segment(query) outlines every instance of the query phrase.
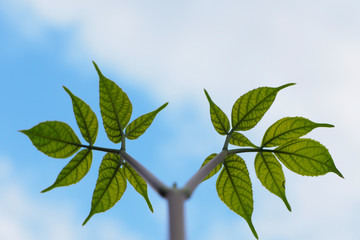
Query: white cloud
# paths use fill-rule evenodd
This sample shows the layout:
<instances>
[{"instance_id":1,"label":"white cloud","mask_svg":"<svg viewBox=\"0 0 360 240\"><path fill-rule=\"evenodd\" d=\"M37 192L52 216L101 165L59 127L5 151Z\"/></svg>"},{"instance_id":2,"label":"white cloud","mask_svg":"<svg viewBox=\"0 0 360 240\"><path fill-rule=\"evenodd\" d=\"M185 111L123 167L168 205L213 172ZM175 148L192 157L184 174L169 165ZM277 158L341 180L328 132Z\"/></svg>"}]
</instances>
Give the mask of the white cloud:
<instances>
[{"instance_id":1,"label":"white cloud","mask_svg":"<svg viewBox=\"0 0 360 240\"><path fill-rule=\"evenodd\" d=\"M106 1L50 1L33 0L24 2L33 13L41 24L59 27L75 26L75 45L89 54L89 57L120 71L136 77L135 79L163 96L181 98L189 94L193 95L205 87L223 94L227 92L232 96L251 87L267 83L277 85L288 81L309 82L318 87L327 82L338 80L332 76L326 76L327 72L346 71L343 66L329 64L328 60L336 57L336 53L351 42L356 43L360 36L350 24L360 20L353 8L360 5L355 1L346 1L348 5L334 1L325 11L322 4L306 3L284 3L280 4L256 3L247 4L231 1L210 4L204 1L170 4L163 1L158 1L147 4L142 2ZM357 55L349 50L350 58Z\"/></svg>"},{"instance_id":2,"label":"white cloud","mask_svg":"<svg viewBox=\"0 0 360 240\"><path fill-rule=\"evenodd\" d=\"M111 240L119 238L129 240L138 240L142 239L141 235L126 228L122 223L104 218L105 219L97 219L97 228L82 228L77 217L76 211L71 205L58 201L49 203L46 198L41 199L37 199L24 188L24 185L15 174L10 159L0 157L0 167L7 166L7 171L0 172L0 179L1 183L0 188L1 195L0 200L0 239L8 240L46 240L50 239L55 240L65 239L69 240L102 239Z\"/></svg>"}]
</instances>

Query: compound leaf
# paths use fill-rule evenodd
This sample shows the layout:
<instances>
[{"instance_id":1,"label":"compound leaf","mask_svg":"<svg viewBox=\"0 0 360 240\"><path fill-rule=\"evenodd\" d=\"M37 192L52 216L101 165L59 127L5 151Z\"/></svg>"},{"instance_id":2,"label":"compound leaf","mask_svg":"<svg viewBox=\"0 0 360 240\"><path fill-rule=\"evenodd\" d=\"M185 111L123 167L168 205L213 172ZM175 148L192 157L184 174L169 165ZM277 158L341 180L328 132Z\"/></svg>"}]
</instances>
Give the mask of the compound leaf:
<instances>
[{"instance_id":1,"label":"compound leaf","mask_svg":"<svg viewBox=\"0 0 360 240\"><path fill-rule=\"evenodd\" d=\"M326 147L314 140L310 139L298 139L291 141L284 144L275 149L274 152L280 161L289 169L301 175L312 176L316 176L323 175L329 172L333 172L342 177L342 175L336 167L330 154Z\"/></svg>"},{"instance_id":2,"label":"compound leaf","mask_svg":"<svg viewBox=\"0 0 360 240\"><path fill-rule=\"evenodd\" d=\"M204 181L210 178L214 175L219 171L221 170L222 166L222 164L218 164L203 180ZM202 168L204 166L214 158L214 157L218 154L214 153L210 155L204 160L204 161L201 167L199 168Z\"/></svg>"},{"instance_id":3,"label":"compound leaf","mask_svg":"<svg viewBox=\"0 0 360 240\"><path fill-rule=\"evenodd\" d=\"M262 185L266 188L272 193L278 196L282 199L289 211L291 211L291 208L286 198L285 191L285 178L282 169L281 165L272 153L265 152L261 152L256 155L255 162L255 169L257 177L261 181Z\"/></svg>"},{"instance_id":4,"label":"compound leaf","mask_svg":"<svg viewBox=\"0 0 360 240\"><path fill-rule=\"evenodd\" d=\"M104 126L106 132L108 137L112 142L117 143L121 142L123 135L124 129L129 122L132 112L132 105L126 93L114 82L104 76L101 72L97 65L94 62L94 65L98 73L100 80L99 79L100 102L100 108Z\"/></svg>"},{"instance_id":5,"label":"compound leaf","mask_svg":"<svg viewBox=\"0 0 360 240\"><path fill-rule=\"evenodd\" d=\"M168 103L166 103L154 111L151 112L143 115L136 119L128 125L126 129L125 134L128 139L135 139L142 135L148 128L151 124L158 113L168 105Z\"/></svg>"},{"instance_id":6,"label":"compound leaf","mask_svg":"<svg viewBox=\"0 0 360 240\"><path fill-rule=\"evenodd\" d=\"M126 163L124 165L124 173L126 177L130 183L139 194L142 195L146 202L151 212L153 212L153 208L151 203L148 197L147 186L146 182L145 181L131 166Z\"/></svg>"},{"instance_id":7,"label":"compound leaf","mask_svg":"<svg viewBox=\"0 0 360 240\"><path fill-rule=\"evenodd\" d=\"M269 127L265 133L262 142L262 147L271 147L278 146L287 142L305 135L314 129L318 127L334 127L333 125L322 123L315 123L305 118L301 117L287 117L279 120Z\"/></svg>"},{"instance_id":8,"label":"compound leaf","mask_svg":"<svg viewBox=\"0 0 360 240\"><path fill-rule=\"evenodd\" d=\"M215 129L219 134L224 135L225 135L229 132L230 128L230 123L227 116L226 115L212 100L206 90L204 88L204 91L209 102L210 108L210 114L212 123Z\"/></svg>"},{"instance_id":9,"label":"compound leaf","mask_svg":"<svg viewBox=\"0 0 360 240\"><path fill-rule=\"evenodd\" d=\"M233 132L231 137L229 143L233 145L245 147L249 146L251 147L255 147L256 149L256 145L255 145L246 137L242 134L237 132Z\"/></svg>"},{"instance_id":10,"label":"compound leaf","mask_svg":"<svg viewBox=\"0 0 360 240\"><path fill-rule=\"evenodd\" d=\"M290 83L277 88L265 87L261 87L248 92L242 96L237 100L233 106L232 111L232 126L234 130L239 131L243 131L248 130L254 127L261 119L270 107L275 99L276 95L280 90L289 86L294 85L294 83Z\"/></svg>"},{"instance_id":11,"label":"compound leaf","mask_svg":"<svg viewBox=\"0 0 360 240\"><path fill-rule=\"evenodd\" d=\"M87 104L82 100L76 96L68 89L64 86L65 91L70 95L72 101L74 114L78 125L82 135L85 140L92 145L94 144L97 136L98 130L98 122L97 118L95 114L91 109L88 104Z\"/></svg>"},{"instance_id":12,"label":"compound leaf","mask_svg":"<svg viewBox=\"0 0 360 240\"><path fill-rule=\"evenodd\" d=\"M91 166L92 160L92 151L87 149L85 149L77 153L77 154L62 170L59 174L54 184L42 191L42 193L49 191L56 187L67 186L74 184L80 181L88 172Z\"/></svg>"},{"instance_id":13,"label":"compound leaf","mask_svg":"<svg viewBox=\"0 0 360 240\"><path fill-rule=\"evenodd\" d=\"M80 149L80 145L81 143L76 135L72 129L69 125L63 122L57 121L46 121L39 124L30 129L20 131L29 137L33 144L38 150L51 157L58 158L66 158L72 155Z\"/></svg>"},{"instance_id":14,"label":"compound leaf","mask_svg":"<svg viewBox=\"0 0 360 240\"><path fill-rule=\"evenodd\" d=\"M246 220L251 230L256 238L258 238L257 234L251 220L253 209L253 199L252 186L247 168L245 163L243 159L236 155L231 155L226 157L224 163L224 167L221 172L217 180L216 186L218 194L221 200L233 211L242 217Z\"/></svg>"},{"instance_id":15,"label":"compound leaf","mask_svg":"<svg viewBox=\"0 0 360 240\"><path fill-rule=\"evenodd\" d=\"M100 166L99 170L99 174L93 195L90 213L83 223L84 226L88 221L94 214L106 211L113 207L121 198L126 189L127 183L126 179L121 168L121 160L118 154L111 153L107 153L104 157Z\"/></svg>"}]
</instances>

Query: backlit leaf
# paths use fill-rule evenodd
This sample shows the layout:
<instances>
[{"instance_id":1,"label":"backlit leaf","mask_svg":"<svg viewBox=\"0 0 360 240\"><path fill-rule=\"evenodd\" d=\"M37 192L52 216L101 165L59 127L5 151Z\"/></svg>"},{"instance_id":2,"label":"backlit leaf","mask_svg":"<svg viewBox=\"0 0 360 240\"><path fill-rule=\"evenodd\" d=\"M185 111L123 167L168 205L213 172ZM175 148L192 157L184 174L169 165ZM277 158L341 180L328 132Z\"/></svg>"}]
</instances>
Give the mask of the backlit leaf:
<instances>
[{"instance_id":1,"label":"backlit leaf","mask_svg":"<svg viewBox=\"0 0 360 240\"><path fill-rule=\"evenodd\" d=\"M315 123L305 118L299 117L287 117L279 120L269 127L265 133L262 142L262 146L271 147L278 146L287 142L305 135L314 129L318 127L334 127L333 125L321 123Z\"/></svg>"},{"instance_id":2,"label":"backlit leaf","mask_svg":"<svg viewBox=\"0 0 360 240\"><path fill-rule=\"evenodd\" d=\"M126 129L125 134L128 139L135 139L142 135L148 128L151 124L158 113L168 105L168 103L166 103L154 111L151 112L141 116L129 124Z\"/></svg>"},{"instance_id":3,"label":"backlit leaf","mask_svg":"<svg viewBox=\"0 0 360 240\"><path fill-rule=\"evenodd\" d=\"M148 197L147 186L146 182L145 181L131 166L126 163L124 165L124 173L126 177L130 183L139 194L142 195L146 202L151 212L153 212L153 208L151 203Z\"/></svg>"},{"instance_id":4,"label":"backlit leaf","mask_svg":"<svg viewBox=\"0 0 360 240\"><path fill-rule=\"evenodd\" d=\"M342 177L343 177L336 167L330 154L326 147L322 145L318 142L314 140L308 139L297 139L284 144L275 149L274 152L281 162L288 168L296 173L301 174L299 175L316 176L323 175L329 172L333 172Z\"/></svg>"},{"instance_id":5,"label":"backlit leaf","mask_svg":"<svg viewBox=\"0 0 360 240\"><path fill-rule=\"evenodd\" d=\"M80 145L81 143L76 135L72 129L69 125L63 122L57 121L46 121L39 124L28 130L22 130L20 131L28 136L36 148L40 151L51 157L58 158L66 158L72 155L80 149Z\"/></svg>"},{"instance_id":6,"label":"backlit leaf","mask_svg":"<svg viewBox=\"0 0 360 240\"><path fill-rule=\"evenodd\" d=\"M257 234L251 220L253 209L253 199L252 186L247 168L245 163L243 159L236 155L231 155L226 157L224 162L224 166L217 180L216 186L218 194L221 200L233 211L242 217L246 220L251 230L256 238L258 238Z\"/></svg>"},{"instance_id":7,"label":"backlit leaf","mask_svg":"<svg viewBox=\"0 0 360 240\"><path fill-rule=\"evenodd\" d=\"M285 178L282 169L281 165L272 153L265 152L261 152L256 155L255 162L255 170L258 178L261 182L263 186L269 190L272 193L280 197L284 202L289 211L291 211L291 208L286 198L285 191Z\"/></svg>"},{"instance_id":8,"label":"backlit leaf","mask_svg":"<svg viewBox=\"0 0 360 240\"><path fill-rule=\"evenodd\" d=\"M245 147L249 146L252 147L256 147L249 139L242 134L237 132L233 132L230 140L229 143L233 145Z\"/></svg>"},{"instance_id":9,"label":"backlit leaf","mask_svg":"<svg viewBox=\"0 0 360 240\"><path fill-rule=\"evenodd\" d=\"M238 99L233 106L232 111L232 127L237 131L243 131L248 130L254 127L261 119L270 107L275 99L276 95L280 90L289 86L294 85L294 83L290 83L277 88L265 87L258 88L251 91L245 94Z\"/></svg>"},{"instance_id":10,"label":"backlit leaf","mask_svg":"<svg viewBox=\"0 0 360 240\"><path fill-rule=\"evenodd\" d=\"M126 93L115 83L104 76L101 72L97 65L94 62L94 65L98 73L100 79L99 83L100 99L100 108L104 126L106 132L108 137L112 142L117 143L122 142L123 132L130 119L132 111L132 105Z\"/></svg>"},{"instance_id":11,"label":"backlit leaf","mask_svg":"<svg viewBox=\"0 0 360 240\"><path fill-rule=\"evenodd\" d=\"M74 184L80 181L88 172L91 166L92 160L92 151L87 149L85 149L77 153L77 154L62 170L59 174L54 184L42 191L42 193L49 191L56 187L67 186Z\"/></svg>"},{"instance_id":12,"label":"backlit leaf","mask_svg":"<svg viewBox=\"0 0 360 240\"><path fill-rule=\"evenodd\" d=\"M229 132L230 128L230 123L227 116L226 115L212 100L206 90L204 88L204 91L209 102L210 108L210 114L212 123L215 129L219 134L224 135L225 135Z\"/></svg>"},{"instance_id":13,"label":"backlit leaf","mask_svg":"<svg viewBox=\"0 0 360 240\"><path fill-rule=\"evenodd\" d=\"M74 114L75 114L76 120L82 135L85 140L92 145L94 144L97 136L98 130L98 122L97 118L95 114L87 104L79 98L73 94L72 94L70 90L65 87L63 87L65 90L70 96L72 101Z\"/></svg>"},{"instance_id":14,"label":"backlit leaf","mask_svg":"<svg viewBox=\"0 0 360 240\"><path fill-rule=\"evenodd\" d=\"M99 174L94 192L93 194L91 208L90 212L88 216L83 224L84 226L87 222L94 214L106 211L113 207L120 199L125 191L126 190L127 182L121 168L121 160L119 155L114 153L107 153L104 157L100 166L99 170Z\"/></svg>"},{"instance_id":15,"label":"backlit leaf","mask_svg":"<svg viewBox=\"0 0 360 240\"><path fill-rule=\"evenodd\" d=\"M222 166L222 164L218 164L203 180L204 181L210 178L214 175L219 171L221 170ZM214 158L217 154L216 153L212 153L214 154L209 155L205 160L202 165L201 168L204 166Z\"/></svg>"}]
</instances>

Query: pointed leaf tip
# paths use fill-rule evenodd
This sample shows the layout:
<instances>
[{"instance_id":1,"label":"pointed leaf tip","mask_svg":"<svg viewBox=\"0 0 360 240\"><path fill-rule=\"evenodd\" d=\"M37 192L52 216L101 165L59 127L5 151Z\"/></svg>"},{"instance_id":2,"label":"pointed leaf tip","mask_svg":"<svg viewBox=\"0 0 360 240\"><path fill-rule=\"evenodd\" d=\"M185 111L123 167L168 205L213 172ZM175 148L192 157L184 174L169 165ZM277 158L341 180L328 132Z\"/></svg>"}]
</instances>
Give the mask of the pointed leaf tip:
<instances>
[{"instance_id":1,"label":"pointed leaf tip","mask_svg":"<svg viewBox=\"0 0 360 240\"><path fill-rule=\"evenodd\" d=\"M289 83L276 88L270 87L261 87L250 91L238 98L234 104L232 109L231 118L232 126L234 130L239 131L245 131L251 129L256 126L268 110L274 101L278 92L284 88L295 84L293 83Z\"/></svg>"},{"instance_id":2,"label":"pointed leaf tip","mask_svg":"<svg viewBox=\"0 0 360 240\"><path fill-rule=\"evenodd\" d=\"M210 106L210 115L212 123L216 131L221 135L225 135L229 132L230 128L230 123L227 116L226 115L212 100L210 96L204 88L205 94L206 96Z\"/></svg>"},{"instance_id":3,"label":"pointed leaf tip","mask_svg":"<svg viewBox=\"0 0 360 240\"><path fill-rule=\"evenodd\" d=\"M333 172L336 174L340 177L344 179L344 177L338 169L337 169Z\"/></svg>"},{"instance_id":4,"label":"pointed leaf tip","mask_svg":"<svg viewBox=\"0 0 360 240\"><path fill-rule=\"evenodd\" d=\"M55 182L49 187L45 189L40 193L43 193L49 191L57 187L68 186L76 183L80 181L87 174L90 169L92 161L92 151L88 149L84 149L79 152L76 155L62 170L59 174Z\"/></svg>"},{"instance_id":5,"label":"pointed leaf tip","mask_svg":"<svg viewBox=\"0 0 360 240\"><path fill-rule=\"evenodd\" d=\"M323 175L329 172L333 172L342 177L342 174L338 171L330 154L326 147L314 140L310 139L297 139L284 144L275 149L274 152L277 157L286 167L292 171L301 175L310 176L316 176Z\"/></svg>"},{"instance_id":6,"label":"pointed leaf tip","mask_svg":"<svg viewBox=\"0 0 360 240\"><path fill-rule=\"evenodd\" d=\"M158 113L165 108L168 104L169 103L165 103L157 109L153 111L143 115L139 117L130 123L127 127L125 131L125 136L129 139L136 139L142 135L150 126Z\"/></svg>"},{"instance_id":7,"label":"pointed leaf tip","mask_svg":"<svg viewBox=\"0 0 360 240\"><path fill-rule=\"evenodd\" d=\"M104 127L108 137L112 142L117 143L122 142L124 132L123 131L129 122L131 117L132 111L132 104L126 93L114 82L104 76L99 71L99 81L100 103L100 111L102 116L103 122Z\"/></svg>"},{"instance_id":8,"label":"pointed leaf tip","mask_svg":"<svg viewBox=\"0 0 360 240\"><path fill-rule=\"evenodd\" d=\"M29 137L33 144L38 150L51 157L58 158L66 158L72 155L80 149L80 141L72 129L69 125L63 122L57 121L46 121L39 124L30 129L20 131Z\"/></svg>"},{"instance_id":9,"label":"pointed leaf tip","mask_svg":"<svg viewBox=\"0 0 360 240\"><path fill-rule=\"evenodd\" d=\"M73 107L73 110L76 120L78 126L84 139L91 145L95 143L98 131L98 121L96 116L88 104L86 104L83 100L76 96L68 89L64 86L63 85L64 90L68 93L71 99Z\"/></svg>"},{"instance_id":10,"label":"pointed leaf tip","mask_svg":"<svg viewBox=\"0 0 360 240\"><path fill-rule=\"evenodd\" d=\"M127 178L129 182L134 188L145 200L151 212L154 212L153 209L152 205L148 197L147 188L147 184L145 180L129 165L126 162L123 166L124 174L126 178Z\"/></svg>"},{"instance_id":11,"label":"pointed leaf tip","mask_svg":"<svg viewBox=\"0 0 360 240\"><path fill-rule=\"evenodd\" d=\"M223 165L224 166L218 177L216 184L216 188L219 198L233 211L245 219L249 226L255 237L258 238L254 227L252 223L251 218L253 210L253 197L252 186L249 174L245 162L242 158L237 155L230 155L225 158Z\"/></svg>"},{"instance_id":12,"label":"pointed leaf tip","mask_svg":"<svg viewBox=\"0 0 360 240\"><path fill-rule=\"evenodd\" d=\"M103 75L98 66L93 60L92 62L99 76L103 76Z\"/></svg>"},{"instance_id":13,"label":"pointed leaf tip","mask_svg":"<svg viewBox=\"0 0 360 240\"><path fill-rule=\"evenodd\" d=\"M248 224L253 234L256 239L259 239L258 235L253 224L251 220L246 222L248 223Z\"/></svg>"},{"instance_id":14,"label":"pointed leaf tip","mask_svg":"<svg viewBox=\"0 0 360 240\"><path fill-rule=\"evenodd\" d=\"M92 199L91 208L89 215L84 222L83 225L95 214L106 211L113 207L121 198L125 191L127 186L127 182L122 170L120 167L122 163L119 155L112 153L107 153L104 157L100 165L99 174L94 191Z\"/></svg>"},{"instance_id":15,"label":"pointed leaf tip","mask_svg":"<svg viewBox=\"0 0 360 240\"><path fill-rule=\"evenodd\" d=\"M83 226L87 225L86 224L93 215L94 214L89 214L88 216L84 221L82 225Z\"/></svg>"},{"instance_id":16,"label":"pointed leaf tip","mask_svg":"<svg viewBox=\"0 0 360 240\"><path fill-rule=\"evenodd\" d=\"M319 127L333 127L333 125L325 123L317 123L313 122L308 119L301 117L286 117L279 120L269 127L265 133L262 142L262 146L271 147L278 146L292 140L297 139L305 135L315 129Z\"/></svg>"}]
</instances>

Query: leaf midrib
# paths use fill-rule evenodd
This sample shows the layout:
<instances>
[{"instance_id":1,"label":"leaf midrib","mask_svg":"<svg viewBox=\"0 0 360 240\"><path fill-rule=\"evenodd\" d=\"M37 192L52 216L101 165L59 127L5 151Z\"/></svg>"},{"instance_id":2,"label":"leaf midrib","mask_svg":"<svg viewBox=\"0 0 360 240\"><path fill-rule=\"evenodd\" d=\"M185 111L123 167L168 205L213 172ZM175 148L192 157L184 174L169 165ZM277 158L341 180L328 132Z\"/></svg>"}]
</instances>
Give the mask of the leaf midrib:
<instances>
[{"instance_id":1,"label":"leaf midrib","mask_svg":"<svg viewBox=\"0 0 360 240\"><path fill-rule=\"evenodd\" d=\"M94 211L100 202L103 198L105 194L108 190L108 189L110 186L113 180L116 176L117 172L118 172L120 167L121 167L121 164L120 161L115 169L114 173L111 177L108 183L107 183L105 188L102 188L103 191L102 191L101 195L93 206L95 206L92 208L92 212ZM107 167L101 170L104 171L107 169L111 169L109 168L113 169L113 167ZM113 161L113 159L109 159L107 160ZM119 189L118 193L121 191ZM120 194L116 194L118 195Z\"/></svg>"},{"instance_id":2,"label":"leaf midrib","mask_svg":"<svg viewBox=\"0 0 360 240\"><path fill-rule=\"evenodd\" d=\"M320 165L324 165L328 167L329 167L329 169L333 170L333 166L330 166L324 163L310 157L309 157L295 153L291 153L279 150L273 149L275 150L270 150L273 151L275 153L285 154L290 155L292 155L303 158L314 161L315 162L322 164ZM302 167L296 162L298 161L292 161L302 169L305 170L305 171L310 173L310 172ZM303 149L305 149L304 147Z\"/></svg>"},{"instance_id":3,"label":"leaf midrib","mask_svg":"<svg viewBox=\"0 0 360 240\"><path fill-rule=\"evenodd\" d=\"M262 103L269 97L273 95L273 94L278 92L280 90L276 91L278 89L275 89L275 91L274 91L270 94L268 95L261 101L256 104L255 105L254 107L243 116L244 117L240 119L234 128L235 129L237 129L241 122L243 122L246 117L252 112L253 112L256 107ZM249 102L248 100L246 105L248 106L249 105L248 102ZM271 88L273 89L275 88ZM238 111L240 111L239 109ZM239 108L240 110L240 107Z\"/></svg>"},{"instance_id":4,"label":"leaf midrib","mask_svg":"<svg viewBox=\"0 0 360 240\"><path fill-rule=\"evenodd\" d=\"M87 132L87 137L89 141L89 144L92 145L93 143L91 135L89 130L89 126L87 124L85 116L84 116L82 111L79 109L81 109L77 101L74 101L76 105L79 110L80 114L80 116L85 126L86 134ZM71 96L72 98L74 97L72 96Z\"/></svg>"},{"instance_id":5,"label":"leaf midrib","mask_svg":"<svg viewBox=\"0 0 360 240\"><path fill-rule=\"evenodd\" d=\"M224 166L229 178L231 183L233 187L237 197L240 203L242 209L244 213L247 217L248 218L250 217L245 209L243 202L241 200L241 195L242 194L238 193L235 183L234 185L234 180L233 180L227 165L226 161L224 161Z\"/></svg>"},{"instance_id":6,"label":"leaf midrib","mask_svg":"<svg viewBox=\"0 0 360 240\"><path fill-rule=\"evenodd\" d=\"M262 145L262 147L266 147L267 144L275 139L279 138L279 137L284 135L292 131L294 131L304 128L309 128L307 127L313 128L310 131L317 127L321 127L316 124L315 124L311 126L305 126L292 129L289 130L284 132L283 133L273 137ZM273 145L275 146L279 146L279 144L277 145ZM291 140L290 138L289 143ZM280 126L279 124L278 128Z\"/></svg>"},{"instance_id":7,"label":"leaf midrib","mask_svg":"<svg viewBox=\"0 0 360 240\"><path fill-rule=\"evenodd\" d=\"M110 99L110 104L111 102L112 109L115 115L116 121L118 125L119 129L115 129L118 130L120 130L120 134L122 138L123 133L123 129L120 122L118 112L116 111L115 102L114 104L114 99L112 97L110 89L108 88L108 84L107 84L104 79L103 81L103 85L104 83L105 89L107 94ZM117 89L121 91L123 90L119 89Z\"/></svg>"},{"instance_id":8,"label":"leaf midrib","mask_svg":"<svg viewBox=\"0 0 360 240\"><path fill-rule=\"evenodd\" d=\"M271 170L270 172L270 168L263 154L263 152L260 152L260 154L266 167L268 170L268 171L276 186L282 196L282 197L286 198L286 197L281 190L279 186L275 180L274 176L272 172Z\"/></svg>"}]
</instances>

